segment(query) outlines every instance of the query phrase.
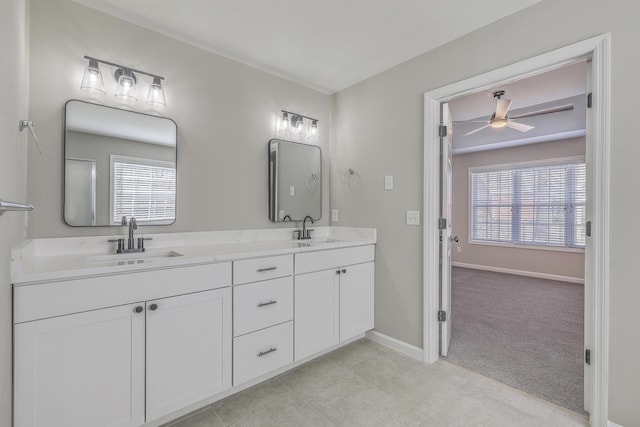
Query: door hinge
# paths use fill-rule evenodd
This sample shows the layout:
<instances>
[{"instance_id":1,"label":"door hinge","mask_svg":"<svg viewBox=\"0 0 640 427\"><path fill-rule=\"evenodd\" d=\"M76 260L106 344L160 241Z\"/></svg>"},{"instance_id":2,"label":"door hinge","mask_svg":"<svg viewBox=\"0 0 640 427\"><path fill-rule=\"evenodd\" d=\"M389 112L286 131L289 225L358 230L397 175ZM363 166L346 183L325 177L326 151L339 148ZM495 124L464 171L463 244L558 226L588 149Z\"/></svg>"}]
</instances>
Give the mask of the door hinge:
<instances>
[{"instance_id":1,"label":"door hinge","mask_svg":"<svg viewBox=\"0 0 640 427\"><path fill-rule=\"evenodd\" d=\"M585 363L589 365L590 365L591 359L591 354L590 349L586 349L585 352Z\"/></svg>"},{"instance_id":2,"label":"door hinge","mask_svg":"<svg viewBox=\"0 0 640 427\"><path fill-rule=\"evenodd\" d=\"M448 130L447 126L441 124L440 126L439 124L439 137L446 137L448 134Z\"/></svg>"},{"instance_id":3,"label":"door hinge","mask_svg":"<svg viewBox=\"0 0 640 427\"><path fill-rule=\"evenodd\" d=\"M442 310L439 310L438 313L438 320L439 322L443 322L447 320L446 311Z\"/></svg>"},{"instance_id":4,"label":"door hinge","mask_svg":"<svg viewBox=\"0 0 640 427\"><path fill-rule=\"evenodd\" d=\"M438 228L441 230L445 230L447 227L447 219L445 218L439 218L438 221Z\"/></svg>"},{"instance_id":5,"label":"door hinge","mask_svg":"<svg viewBox=\"0 0 640 427\"><path fill-rule=\"evenodd\" d=\"M592 108L592 92L590 92L587 96L587 108Z\"/></svg>"},{"instance_id":6,"label":"door hinge","mask_svg":"<svg viewBox=\"0 0 640 427\"><path fill-rule=\"evenodd\" d=\"M592 228L591 221L587 221L585 225L585 234L586 236L591 237L592 233Z\"/></svg>"}]
</instances>

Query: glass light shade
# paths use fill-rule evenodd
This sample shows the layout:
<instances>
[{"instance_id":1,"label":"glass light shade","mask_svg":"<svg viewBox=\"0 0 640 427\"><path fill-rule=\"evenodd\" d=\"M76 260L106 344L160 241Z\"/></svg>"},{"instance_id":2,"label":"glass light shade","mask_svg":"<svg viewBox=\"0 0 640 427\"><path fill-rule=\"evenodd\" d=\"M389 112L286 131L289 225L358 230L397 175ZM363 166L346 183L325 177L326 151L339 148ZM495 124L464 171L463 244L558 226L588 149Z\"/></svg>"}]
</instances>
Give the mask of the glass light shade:
<instances>
[{"instance_id":1,"label":"glass light shade","mask_svg":"<svg viewBox=\"0 0 640 427\"><path fill-rule=\"evenodd\" d=\"M294 137L304 137L304 122L303 117L299 116L294 116L294 120L291 121L294 123L294 129L293 134L294 132Z\"/></svg>"},{"instance_id":2,"label":"glass light shade","mask_svg":"<svg viewBox=\"0 0 640 427\"><path fill-rule=\"evenodd\" d=\"M160 77L154 77L153 82L150 86L146 102L148 104L152 104L159 105L165 107L166 105L166 100L164 90L161 81Z\"/></svg>"},{"instance_id":3,"label":"glass light shade","mask_svg":"<svg viewBox=\"0 0 640 427\"><path fill-rule=\"evenodd\" d=\"M278 132L281 134L289 134L291 131L291 126L289 117L287 112L283 112L281 120L279 122L279 127Z\"/></svg>"},{"instance_id":4,"label":"glass light shade","mask_svg":"<svg viewBox=\"0 0 640 427\"><path fill-rule=\"evenodd\" d=\"M128 100L135 101L137 100L136 93L136 78L134 74L131 70L121 68L116 71L116 76L117 80L115 96L123 98Z\"/></svg>"},{"instance_id":5,"label":"glass light shade","mask_svg":"<svg viewBox=\"0 0 640 427\"><path fill-rule=\"evenodd\" d=\"M312 121L307 137L308 140L313 141L317 141L318 137L318 125L317 120L312 120Z\"/></svg>"},{"instance_id":6,"label":"glass light shade","mask_svg":"<svg viewBox=\"0 0 640 427\"><path fill-rule=\"evenodd\" d=\"M91 59L86 69L85 69L81 85L81 89L97 93L105 94L103 78L101 70L99 69L98 62L95 60Z\"/></svg>"}]
</instances>

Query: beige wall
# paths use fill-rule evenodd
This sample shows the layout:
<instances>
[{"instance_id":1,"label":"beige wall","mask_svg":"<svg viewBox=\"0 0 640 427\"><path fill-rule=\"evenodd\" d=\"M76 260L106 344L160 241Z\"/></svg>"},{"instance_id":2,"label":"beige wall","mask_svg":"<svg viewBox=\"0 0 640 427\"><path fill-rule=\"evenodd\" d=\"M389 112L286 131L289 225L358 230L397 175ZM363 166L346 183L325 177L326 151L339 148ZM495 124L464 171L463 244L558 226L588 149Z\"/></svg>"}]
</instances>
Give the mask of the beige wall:
<instances>
[{"instance_id":1,"label":"beige wall","mask_svg":"<svg viewBox=\"0 0 640 427\"><path fill-rule=\"evenodd\" d=\"M628 326L636 324L640 297L637 242L640 238L640 229L628 225L636 223L640 205L640 197L628 197L637 193L640 171L636 164L640 154L636 128L637 96L640 91L638 43L640 36L637 21L640 5L636 0L605 2L598 0L547 0L397 66L338 93L333 124L331 193L332 209L340 209L340 224L377 227L379 239L376 268L376 330L416 346L422 347L422 227L405 225L405 210L422 210L423 200L423 93L606 32L612 33L611 142L611 186L610 311L610 420L625 426L637 425L640 418L637 389L640 379L640 365L636 362L640 349L640 341ZM342 184L342 175L347 168L353 168L361 174L361 185L354 189ZM395 175L395 191L384 191L384 175Z\"/></svg>"},{"instance_id":2,"label":"beige wall","mask_svg":"<svg viewBox=\"0 0 640 427\"><path fill-rule=\"evenodd\" d=\"M28 119L28 59L27 8L25 0L3 1L0 17L0 85L0 199L22 203L26 202L26 134L18 132L18 120ZM25 237L25 213L17 212L7 212L0 216L0 426L10 426L12 409L12 315L11 288L9 280L9 271L10 249Z\"/></svg>"},{"instance_id":3,"label":"beige wall","mask_svg":"<svg viewBox=\"0 0 640 427\"><path fill-rule=\"evenodd\" d=\"M115 234L121 230L110 228L70 228L62 221L63 125L64 103L71 98L87 100L87 93L79 89L87 55L119 63L162 75L166 78L167 107L162 114L176 121L178 128L178 207L176 224L164 227L144 227L144 232L174 232L208 230L262 228L275 226L268 220L268 176L267 141L274 136L276 115L280 108L319 118L320 146L328 160L331 97L92 10L69 0L31 0L31 115L37 127L45 154L41 156L33 149L29 150L28 195L37 208L29 218L28 237L50 237ZM115 106L113 68L102 66L107 94L98 98L103 104ZM324 205L321 224L328 224L329 162L325 160L323 182ZM146 112L144 100L150 81L143 77L134 111Z\"/></svg>"},{"instance_id":4,"label":"beige wall","mask_svg":"<svg viewBox=\"0 0 640 427\"><path fill-rule=\"evenodd\" d=\"M453 157L452 232L459 237L459 243L453 243L452 261L483 266L502 268L574 278L584 279L584 253L554 251L523 247L510 247L470 244L469 223L469 168L474 167L578 156L585 156L585 138L576 138L568 140L541 143L501 149L456 155Z\"/></svg>"}]
</instances>

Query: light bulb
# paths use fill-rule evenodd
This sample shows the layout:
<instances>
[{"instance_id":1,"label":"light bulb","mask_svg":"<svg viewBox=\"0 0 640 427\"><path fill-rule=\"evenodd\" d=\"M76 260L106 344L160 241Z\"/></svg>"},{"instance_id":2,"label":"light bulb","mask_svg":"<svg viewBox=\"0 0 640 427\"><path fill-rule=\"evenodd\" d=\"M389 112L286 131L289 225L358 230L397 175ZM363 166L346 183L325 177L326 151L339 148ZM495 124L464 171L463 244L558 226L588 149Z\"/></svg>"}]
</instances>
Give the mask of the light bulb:
<instances>
[{"instance_id":1,"label":"light bulb","mask_svg":"<svg viewBox=\"0 0 640 427\"><path fill-rule=\"evenodd\" d=\"M295 120L291 120L295 123L294 128L294 136L297 137L303 137L304 135L304 121L302 116L294 116Z\"/></svg>"},{"instance_id":2,"label":"light bulb","mask_svg":"<svg viewBox=\"0 0 640 427\"><path fill-rule=\"evenodd\" d=\"M93 92L105 94L103 79L101 70L99 68L97 60L93 59L89 59L89 64L85 70L82 81L81 85L81 89L87 90Z\"/></svg>"},{"instance_id":3,"label":"light bulb","mask_svg":"<svg viewBox=\"0 0 640 427\"><path fill-rule=\"evenodd\" d=\"M135 95L136 87L136 82L137 80L135 74L129 69L124 68L120 68L115 72L115 76L117 80L115 97L118 97L133 101L136 101L137 99Z\"/></svg>"},{"instance_id":4,"label":"light bulb","mask_svg":"<svg viewBox=\"0 0 640 427\"><path fill-rule=\"evenodd\" d=\"M159 105L165 107L166 105L166 100L163 86L159 77L154 77L153 82L150 86L146 102L148 104L154 104Z\"/></svg>"},{"instance_id":5,"label":"light bulb","mask_svg":"<svg viewBox=\"0 0 640 427\"><path fill-rule=\"evenodd\" d=\"M316 141L318 137L318 127L317 120L312 120L312 124L311 124L307 138L311 141Z\"/></svg>"},{"instance_id":6,"label":"light bulb","mask_svg":"<svg viewBox=\"0 0 640 427\"><path fill-rule=\"evenodd\" d=\"M288 114L288 113L283 111L282 117L280 121L279 132L279 133L284 134L288 134L290 131L290 120Z\"/></svg>"}]
</instances>

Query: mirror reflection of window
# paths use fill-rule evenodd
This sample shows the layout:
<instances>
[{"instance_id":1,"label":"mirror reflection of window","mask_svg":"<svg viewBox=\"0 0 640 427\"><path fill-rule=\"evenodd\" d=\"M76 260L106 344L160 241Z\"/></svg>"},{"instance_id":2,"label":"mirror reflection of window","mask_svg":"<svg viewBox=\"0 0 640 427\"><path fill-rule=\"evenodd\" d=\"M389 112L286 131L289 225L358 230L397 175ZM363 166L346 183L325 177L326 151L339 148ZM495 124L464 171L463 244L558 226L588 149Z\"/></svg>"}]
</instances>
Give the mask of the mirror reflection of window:
<instances>
[{"instance_id":1,"label":"mirror reflection of window","mask_svg":"<svg viewBox=\"0 0 640 427\"><path fill-rule=\"evenodd\" d=\"M112 155L110 160L111 166L111 222L114 226L120 224L123 216L130 217L134 216L139 224L153 224L171 222L175 217L175 202L176 172L175 163L149 159L142 159Z\"/></svg>"}]
</instances>

